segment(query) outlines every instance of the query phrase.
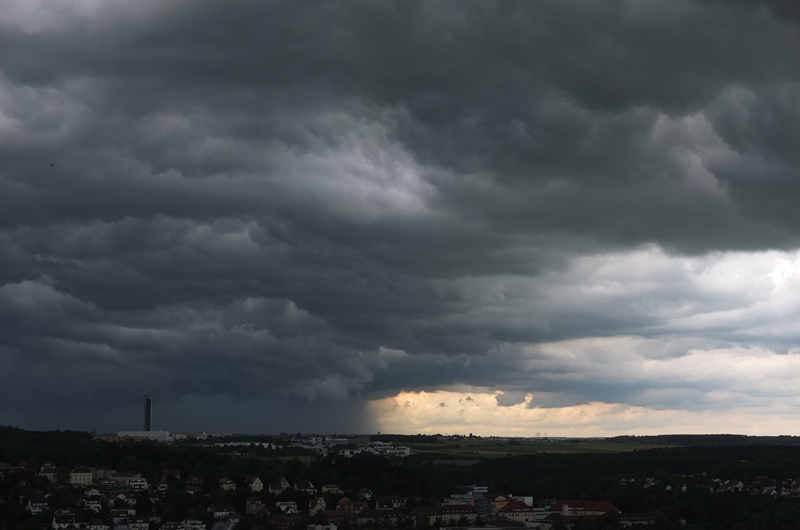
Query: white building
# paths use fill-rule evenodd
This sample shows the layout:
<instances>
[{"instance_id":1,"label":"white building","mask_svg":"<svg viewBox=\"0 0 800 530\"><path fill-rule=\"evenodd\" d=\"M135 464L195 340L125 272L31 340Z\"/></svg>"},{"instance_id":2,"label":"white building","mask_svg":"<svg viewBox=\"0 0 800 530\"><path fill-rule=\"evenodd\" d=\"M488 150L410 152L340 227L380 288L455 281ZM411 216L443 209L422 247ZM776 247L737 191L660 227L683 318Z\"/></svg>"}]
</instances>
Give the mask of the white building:
<instances>
[{"instance_id":1,"label":"white building","mask_svg":"<svg viewBox=\"0 0 800 530\"><path fill-rule=\"evenodd\" d=\"M115 482L119 485L127 488L131 486L131 481L138 479L141 479L141 474L137 473L123 472L116 472L111 474L110 479Z\"/></svg>"},{"instance_id":2,"label":"white building","mask_svg":"<svg viewBox=\"0 0 800 530\"><path fill-rule=\"evenodd\" d=\"M87 486L92 484L92 472L89 468L81 467L75 467L70 473L70 484L75 485L80 485Z\"/></svg>"},{"instance_id":3,"label":"white building","mask_svg":"<svg viewBox=\"0 0 800 530\"><path fill-rule=\"evenodd\" d=\"M70 527L75 528L78 522L77 516L71 512L67 510L60 510L55 513L52 523L52 529L57 530L65 529Z\"/></svg>"},{"instance_id":4,"label":"white building","mask_svg":"<svg viewBox=\"0 0 800 530\"><path fill-rule=\"evenodd\" d=\"M132 477L128 482L128 487L135 491L142 491L147 490L149 486L147 480L141 477Z\"/></svg>"},{"instance_id":5,"label":"white building","mask_svg":"<svg viewBox=\"0 0 800 530\"><path fill-rule=\"evenodd\" d=\"M169 431L118 431L118 437L125 437L135 439L146 439L161 442L173 442L174 438Z\"/></svg>"}]
</instances>

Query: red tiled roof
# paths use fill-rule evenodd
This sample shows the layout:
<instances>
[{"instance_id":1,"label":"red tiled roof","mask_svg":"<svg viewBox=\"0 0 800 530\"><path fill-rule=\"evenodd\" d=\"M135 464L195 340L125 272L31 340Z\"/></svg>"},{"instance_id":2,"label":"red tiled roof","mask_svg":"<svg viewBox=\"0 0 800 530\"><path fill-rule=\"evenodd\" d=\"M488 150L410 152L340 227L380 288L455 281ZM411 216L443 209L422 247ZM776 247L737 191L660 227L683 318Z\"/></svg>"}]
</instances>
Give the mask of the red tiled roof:
<instances>
[{"instance_id":1,"label":"red tiled roof","mask_svg":"<svg viewBox=\"0 0 800 530\"><path fill-rule=\"evenodd\" d=\"M504 506L498 510L498 512L507 513L517 511L533 511L532 507L521 501L515 500L511 500Z\"/></svg>"}]
</instances>

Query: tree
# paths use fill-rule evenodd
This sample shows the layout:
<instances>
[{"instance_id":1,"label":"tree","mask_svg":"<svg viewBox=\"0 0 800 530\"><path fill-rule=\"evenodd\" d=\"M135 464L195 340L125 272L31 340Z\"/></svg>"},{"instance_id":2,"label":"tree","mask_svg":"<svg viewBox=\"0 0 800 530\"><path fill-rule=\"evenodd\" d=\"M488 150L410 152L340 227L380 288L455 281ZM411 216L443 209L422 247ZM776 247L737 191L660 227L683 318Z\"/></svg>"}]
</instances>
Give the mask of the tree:
<instances>
[{"instance_id":1,"label":"tree","mask_svg":"<svg viewBox=\"0 0 800 530\"><path fill-rule=\"evenodd\" d=\"M122 471L126 471L128 472L136 470L136 466L137 460L135 456L131 455L125 455L120 458L119 462L119 466Z\"/></svg>"},{"instance_id":2,"label":"tree","mask_svg":"<svg viewBox=\"0 0 800 530\"><path fill-rule=\"evenodd\" d=\"M248 518L243 518L234 526L234 530L250 530L253 526L253 522Z\"/></svg>"},{"instance_id":3,"label":"tree","mask_svg":"<svg viewBox=\"0 0 800 530\"><path fill-rule=\"evenodd\" d=\"M42 522L35 518L28 518L16 527L19 530L44 530L44 526Z\"/></svg>"}]
</instances>

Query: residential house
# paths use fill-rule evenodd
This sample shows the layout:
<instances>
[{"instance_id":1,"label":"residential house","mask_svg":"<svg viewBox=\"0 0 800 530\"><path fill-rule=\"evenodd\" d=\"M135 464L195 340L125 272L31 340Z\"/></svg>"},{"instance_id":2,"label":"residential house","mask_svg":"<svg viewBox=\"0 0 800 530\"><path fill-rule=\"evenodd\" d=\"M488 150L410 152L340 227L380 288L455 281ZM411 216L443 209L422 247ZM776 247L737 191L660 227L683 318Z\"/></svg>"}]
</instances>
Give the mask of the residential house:
<instances>
[{"instance_id":1,"label":"residential house","mask_svg":"<svg viewBox=\"0 0 800 530\"><path fill-rule=\"evenodd\" d=\"M128 518L128 526L133 530L149 530L149 517L142 515L135 515Z\"/></svg>"},{"instance_id":2,"label":"residential house","mask_svg":"<svg viewBox=\"0 0 800 530\"><path fill-rule=\"evenodd\" d=\"M500 509L511 500L510 496L502 493L487 493L483 495L494 507L495 510L499 512Z\"/></svg>"},{"instance_id":3,"label":"residential house","mask_svg":"<svg viewBox=\"0 0 800 530\"><path fill-rule=\"evenodd\" d=\"M77 467L72 469L70 473L70 484L75 485L84 486L88 486L92 484L93 478L92 472L89 468L83 467Z\"/></svg>"},{"instance_id":4,"label":"residential house","mask_svg":"<svg viewBox=\"0 0 800 530\"><path fill-rule=\"evenodd\" d=\"M26 506L26 510L30 512L33 516L34 515L48 511L50 509L47 497L42 494L33 497L29 500Z\"/></svg>"},{"instance_id":5,"label":"residential house","mask_svg":"<svg viewBox=\"0 0 800 530\"><path fill-rule=\"evenodd\" d=\"M618 525L622 527L643 526L651 526L656 524L661 512L655 511L648 511L648 512L637 514L626 514L617 516L616 521Z\"/></svg>"},{"instance_id":6,"label":"residential house","mask_svg":"<svg viewBox=\"0 0 800 530\"><path fill-rule=\"evenodd\" d=\"M324 485L321 489L322 493L340 494L344 493L338 485Z\"/></svg>"},{"instance_id":7,"label":"residential house","mask_svg":"<svg viewBox=\"0 0 800 530\"><path fill-rule=\"evenodd\" d=\"M733 480L728 480L723 483L724 488L729 491L741 491L744 487L744 483L739 480L735 479Z\"/></svg>"},{"instance_id":8,"label":"residential house","mask_svg":"<svg viewBox=\"0 0 800 530\"><path fill-rule=\"evenodd\" d=\"M84 508L88 510L91 510L95 513L99 513L102 509L102 497L96 489L91 490L98 493L90 495L86 494L82 501Z\"/></svg>"},{"instance_id":9,"label":"residential house","mask_svg":"<svg viewBox=\"0 0 800 530\"><path fill-rule=\"evenodd\" d=\"M309 501L309 514L312 515L316 513L324 513L326 508L326 504L324 498L320 497L315 497Z\"/></svg>"},{"instance_id":10,"label":"residential house","mask_svg":"<svg viewBox=\"0 0 800 530\"><path fill-rule=\"evenodd\" d=\"M305 480L301 480L296 482L294 488L298 491L302 491L307 493L314 496L317 492L317 490L310 481Z\"/></svg>"},{"instance_id":11,"label":"residential house","mask_svg":"<svg viewBox=\"0 0 800 530\"><path fill-rule=\"evenodd\" d=\"M353 520L363 511L369 507L365 501L353 501L347 497L343 497L338 501L337 510L342 512L344 517Z\"/></svg>"},{"instance_id":12,"label":"residential house","mask_svg":"<svg viewBox=\"0 0 800 530\"><path fill-rule=\"evenodd\" d=\"M100 513L102 510L102 503L100 498L86 498L84 501L84 507L86 510L90 510L95 513Z\"/></svg>"},{"instance_id":13,"label":"residential house","mask_svg":"<svg viewBox=\"0 0 800 530\"><path fill-rule=\"evenodd\" d=\"M232 480L228 478L224 478L219 481L220 488L224 491L234 491L236 488L236 483Z\"/></svg>"},{"instance_id":14,"label":"residential house","mask_svg":"<svg viewBox=\"0 0 800 530\"><path fill-rule=\"evenodd\" d=\"M474 506L470 505L443 505L438 507L418 507L411 511L411 516L419 523L426 523L430 525L439 521L443 524L453 524L458 522L463 519L471 523L477 519L478 513Z\"/></svg>"},{"instance_id":15,"label":"residential house","mask_svg":"<svg viewBox=\"0 0 800 530\"><path fill-rule=\"evenodd\" d=\"M303 514L299 514L295 513L289 514L282 514L274 515L270 517L269 522L278 530L289 530L301 520L305 517Z\"/></svg>"},{"instance_id":16,"label":"residential house","mask_svg":"<svg viewBox=\"0 0 800 530\"><path fill-rule=\"evenodd\" d=\"M57 478L57 468L52 462L47 461L40 467L40 475L46 479L50 482L55 482Z\"/></svg>"},{"instance_id":17,"label":"residential house","mask_svg":"<svg viewBox=\"0 0 800 530\"><path fill-rule=\"evenodd\" d=\"M149 487L149 485L145 478L139 477L132 477L128 482L128 487L132 490L137 492L147 490Z\"/></svg>"},{"instance_id":18,"label":"residential house","mask_svg":"<svg viewBox=\"0 0 800 530\"><path fill-rule=\"evenodd\" d=\"M278 494L287 489L291 487L290 483L289 483L284 476L279 481L275 482L269 484L269 493L274 494Z\"/></svg>"},{"instance_id":19,"label":"residential house","mask_svg":"<svg viewBox=\"0 0 800 530\"><path fill-rule=\"evenodd\" d=\"M82 522L80 517L68 510L60 510L55 513L51 526L55 530L67 529L71 527L75 528Z\"/></svg>"},{"instance_id":20,"label":"residential house","mask_svg":"<svg viewBox=\"0 0 800 530\"><path fill-rule=\"evenodd\" d=\"M337 530L337 526L334 524L329 524L325 525L319 524L308 524L306 530Z\"/></svg>"},{"instance_id":21,"label":"residential house","mask_svg":"<svg viewBox=\"0 0 800 530\"><path fill-rule=\"evenodd\" d=\"M18 473L27 474L28 470L28 465L26 460L21 460L11 469L11 473Z\"/></svg>"},{"instance_id":22,"label":"residential house","mask_svg":"<svg viewBox=\"0 0 800 530\"><path fill-rule=\"evenodd\" d=\"M249 481L248 485L251 491L255 493L263 491L264 484L263 483L258 477L254 477Z\"/></svg>"},{"instance_id":23,"label":"residential house","mask_svg":"<svg viewBox=\"0 0 800 530\"><path fill-rule=\"evenodd\" d=\"M376 510L392 510L401 508L405 506L406 500L403 496L394 495L392 496L379 496L376 500Z\"/></svg>"},{"instance_id":24,"label":"residential house","mask_svg":"<svg viewBox=\"0 0 800 530\"><path fill-rule=\"evenodd\" d=\"M212 526L211 530L233 530L236 525L236 522L226 521L217 521Z\"/></svg>"},{"instance_id":25,"label":"residential house","mask_svg":"<svg viewBox=\"0 0 800 530\"><path fill-rule=\"evenodd\" d=\"M373 496L373 492L371 489L367 488L363 488L359 490L359 497L361 500L365 500L367 501L371 500Z\"/></svg>"},{"instance_id":26,"label":"residential house","mask_svg":"<svg viewBox=\"0 0 800 530\"><path fill-rule=\"evenodd\" d=\"M207 511L213 514L214 519L225 519L228 515L236 513L233 507L229 505L215 505L207 508Z\"/></svg>"},{"instance_id":27,"label":"residential house","mask_svg":"<svg viewBox=\"0 0 800 530\"><path fill-rule=\"evenodd\" d=\"M111 480L111 475L117 471L110 469L106 467L99 467L97 468L92 468L93 481L99 482L105 480Z\"/></svg>"},{"instance_id":28,"label":"residential house","mask_svg":"<svg viewBox=\"0 0 800 530\"><path fill-rule=\"evenodd\" d=\"M194 473L188 476L186 480L186 491L191 494L194 494L198 492L202 492L203 478L201 475Z\"/></svg>"},{"instance_id":29,"label":"residential house","mask_svg":"<svg viewBox=\"0 0 800 530\"><path fill-rule=\"evenodd\" d=\"M497 515L502 518L507 520L521 522L531 522L535 520L535 512L533 508L523 501L511 500L498 510Z\"/></svg>"},{"instance_id":30,"label":"residential house","mask_svg":"<svg viewBox=\"0 0 800 530\"><path fill-rule=\"evenodd\" d=\"M281 502L277 502L275 506L284 514L291 514L298 513L297 506L296 502L292 501L283 501Z\"/></svg>"},{"instance_id":31,"label":"residential house","mask_svg":"<svg viewBox=\"0 0 800 530\"><path fill-rule=\"evenodd\" d=\"M109 479L115 482L120 486L127 488L129 487L132 480L137 479L141 479L141 474L137 473L125 472L113 472L109 474Z\"/></svg>"},{"instance_id":32,"label":"residential house","mask_svg":"<svg viewBox=\"0 0 800 530\"><path fill-rule=\"evenodd\" d=\"M194 519L188 519L181 521L180 525L183 530L206 530L206 525L202 520Z\"/></svg>"},{"instance_id":33,"label":"residential house","mask_svg":"<svg viewBox=\"0 0 800 530\"><path fill-rule=\"evenodd\" d=\"M101 519L92 519L86 526L87 530L109 530L109 526L104 523Z\"/></svg>"},{"instance_id":34,"label":"residential house","mask_svg":"<svg viewBox=\"0 0 800 530\"><path fill-rule=\"evenodd\" d=\"M136 506L136 497L130 492L124 491L122 492L118 492L106 494L105 497L110 506Z\"/></svg>"},{"instance_id":35,"label":"residential house","mask_svg":"<svg viewBox=\"0 0 800 530\"><path fill-rule=\"evenodd\" d=\"M246 503L246 514L256 514L260 508L264 507L264 503L263 500L257 497L249 497Z\"/></svg>"},{"instance_id":36,"label":"residential house","mask_svg":"<svg viewBox=\"0 0 800 530\"><path fill-rule=\"evenodd\" d=\"M800 480L795 479L791 482L790 487L790 491L793 496L795 496L800 495Z\"/></svg>"},{"instance_id":37,"label":"residential house","mask_svg":"<svg viewBox=\"0 0 800 530\"><path fill-rule=\"evenodd\" d=\"M133 508L129 508L125 509L111 509L111 517L115 525L123 523L126 523L129 518L136 515L136 510Z\"/></svg>"},{"instance_id":38,"label":"residential house","mask_svg":"<svg viewBox=\"0 0 800 530\"><path fill-rule=\"evenodd\" d=\"M119 490L120 486L115 481L108 479L110 480L95 481L95 485L98 490L104 493L107 493Z\"/></svg>"}]
</instances>

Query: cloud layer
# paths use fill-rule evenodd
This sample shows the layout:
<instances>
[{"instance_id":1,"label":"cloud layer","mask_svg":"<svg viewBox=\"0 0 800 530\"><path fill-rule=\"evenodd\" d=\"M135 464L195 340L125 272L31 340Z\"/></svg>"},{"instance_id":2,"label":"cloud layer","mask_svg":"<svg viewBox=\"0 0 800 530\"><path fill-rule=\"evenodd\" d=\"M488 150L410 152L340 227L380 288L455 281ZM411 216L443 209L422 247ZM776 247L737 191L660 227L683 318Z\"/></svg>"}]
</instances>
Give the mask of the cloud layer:
<instances>
[{"instance_id":1,"label":"cloud layer","mask_svg":"<svg viewBox=\"0 0 800 530\"><path fill-rule=\"evenodd\" d=\"M405 392L482 392L500 415L526 402L556 410L588 404L656 411L794 410L799 228L800 56L800 12L783 2L644 1L331 3L327 2L90 1L42 2L1 0L0 32L0 369L11 376L0 392L0 421L35 427L123 428L139 423L129 416L143 393L150 391L164 410L165 428L194 417L198 428L251 431L320 430L369 430L394 422L383 405ZM591 424L606 430L640 427L608 420ZM681 430L666 419L647 429ZM246 414L199 413L234 408Z\"/></svg>"}]
</instances>

